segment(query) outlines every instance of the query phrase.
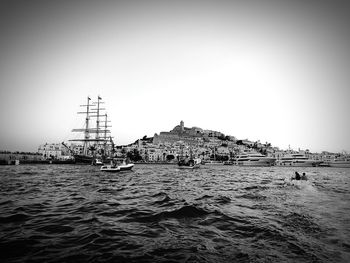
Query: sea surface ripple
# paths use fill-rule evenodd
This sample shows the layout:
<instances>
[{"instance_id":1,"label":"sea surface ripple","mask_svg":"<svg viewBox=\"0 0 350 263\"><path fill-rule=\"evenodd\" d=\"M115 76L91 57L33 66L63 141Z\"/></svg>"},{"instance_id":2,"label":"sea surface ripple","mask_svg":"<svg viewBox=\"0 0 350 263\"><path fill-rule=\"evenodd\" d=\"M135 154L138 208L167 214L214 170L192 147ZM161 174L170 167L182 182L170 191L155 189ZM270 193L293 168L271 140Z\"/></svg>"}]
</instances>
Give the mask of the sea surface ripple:
<instances>
[{"instance_id":1,"label":"sea surface ripple","mask_svg":"<svg viewBox=\"0 0 350 263\"><path fill-rule=\"evenodd\" d=\"M180 170L174 165L135 165L134 171L112 174L100 172L98 167L79 165L20 165L20 166L0 166L0 262L7 262L350 262L350 169L322 168L250 167L222 166L204 166L196 170ZM305 172L310 180L294 183L289 180L295 171Z\"/></svg>"}]
</instances>

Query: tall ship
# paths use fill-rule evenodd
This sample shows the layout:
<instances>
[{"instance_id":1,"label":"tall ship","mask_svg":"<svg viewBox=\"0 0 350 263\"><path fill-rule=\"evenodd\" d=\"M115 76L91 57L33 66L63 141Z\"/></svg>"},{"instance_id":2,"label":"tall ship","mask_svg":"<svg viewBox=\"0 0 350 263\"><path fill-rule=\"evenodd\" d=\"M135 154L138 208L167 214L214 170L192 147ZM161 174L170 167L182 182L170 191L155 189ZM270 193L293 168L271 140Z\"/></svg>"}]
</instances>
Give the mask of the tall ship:
<instances>
[{"instance_id":1,"label":"tall ship","mask_svg":"<svg viewBox=\"0 0 350 263\"><path fill-rule=\"evenodd\" d=\"M289 154L284 156L280 159L277 161L277 165L282 166L288 166L313 167L318 166L323 162L321 161L310 159L306 156L303 154L297 153L293 153L295 154Z\"/></svg>"},{"instance_id":2,"label":"tall ship","mask_svg":"<svg viewBox=\"0 0 350 263\"><path fill-rule=\"evenodd\" d=\"M237 156L234 159L233 163L240 166L271 166L275 165L276 158L266 156L259 153L250 152L250 153L241 154Z\"/></svg>"},{"instance_id":3,"label":"tall ship","mask_svg":"<svg viewBox=\"0 0 350 263\"><path fill-rule=\"evenodd\" d=\"M102 161L106 159L113 154L114 149L114 145L110 132L108 122L109 124L107 113L105 112L105 108L101 108L101 104L103 104L102 98L99 95L96 102L92 102L90 97L87 97L87 103L84 105L80 105L80 107L84 107L86 111L78 112L78 114L85 114L85 124L83 128L72 129L72 132L76 132L82 134L84 138L72 139L68 141L73 142L78 142L78 145L74 145L76 150L75 151L71 149L70 150L75 159L75 163L81 163L94 164L104 162ZM69 147L62 143L64 145L69 148Z\"/></svg>"}]
</instances>

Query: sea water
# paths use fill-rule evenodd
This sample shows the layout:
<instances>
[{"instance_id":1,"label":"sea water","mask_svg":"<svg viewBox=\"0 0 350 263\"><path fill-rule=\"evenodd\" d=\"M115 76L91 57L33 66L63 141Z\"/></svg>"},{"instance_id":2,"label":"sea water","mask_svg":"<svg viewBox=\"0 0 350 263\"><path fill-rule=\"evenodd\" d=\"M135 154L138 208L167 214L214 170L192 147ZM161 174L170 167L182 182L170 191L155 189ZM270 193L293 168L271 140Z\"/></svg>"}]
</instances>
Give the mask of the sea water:
<instances>
[{"instance_id":1,"label":"sea water","mask_svg":"<svg viewBox=\"0 0 350 263\"><path fill-rule=\"evenodd\" d=\"M350 262L350 169L330 168L204 166L196 170L180 170L174 165L135 165L134 171L113 174L101 172L98 167L79 165L21 165L19 166L0 166L0 262L235 262ZM295 182L290 180L296 171L306 173L308 180Z\"/></svg>"}]
</instances>

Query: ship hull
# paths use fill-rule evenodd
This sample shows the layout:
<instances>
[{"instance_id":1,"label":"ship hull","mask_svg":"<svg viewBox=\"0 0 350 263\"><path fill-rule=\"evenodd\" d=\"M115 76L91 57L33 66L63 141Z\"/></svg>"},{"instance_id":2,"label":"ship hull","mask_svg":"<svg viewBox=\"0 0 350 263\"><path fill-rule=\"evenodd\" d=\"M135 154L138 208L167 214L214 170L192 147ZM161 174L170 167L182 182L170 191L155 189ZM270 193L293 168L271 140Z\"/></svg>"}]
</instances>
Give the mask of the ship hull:
<instances>
[{"instance_id":1,"label":"ship hull","mask_svg":"<svg viewBox=\"0 0 350 263\"><path fill-rule=\"evenodd\" d=\"M132 169L134 165L135 164L124 164L122 165L117 166L107 165L103 165L100 169L101 171L108 172L112 172L110 173L117 172L128 171L132 170Z\"/></svg>"},{"instance_id":2,"label":"ship hull","mask_svg":"<svg viewBox=\"0 0 350 263\"><path fill-rule=\"evenodd\" d=\"M93 158L93 156L83 155L74 155L75 162L78 163L88 164L92 164Z\"/></svg>"},{"instance_id":3,"label":"ship hull","mask_svg":"<svg viewBox=\"0 0 350 263\"><path fill-rule=\"evenodd\" d=\"M120 171L128 171L132 170L132 169L134 165L135 164L127 164L123 165L119 165Z\"/></svg>"},{"instance_id":4,"label":"ship hull","mask_svg":"<svg viewBox=\"0 0 350 263\"><path fill-rule=\"evenodd\" d=\"M73 159L68 159L70 160L53 160L49 163L56 164L74 164L77 162Z\"/></svg>"},{"instance_id":5,"label":"ship hull","mask_svg":"<svg viewBox=\"0 0 350 263\"><path fill-rule=\"evenodd\" d=\"M278 163L278 166L285 166L302 167L314 167L319 166L321 162L308 161L302 162L294 161L292 162L282 162Z\"/></svg>"},{"instance_id":6,"label":"ship hull","mask_svg":"<svg viewBox=\"0 0 350 263\"><path fill-rule=\"evenodd\" d=\"M350 168L350 161L345 161L343 162L330 162L329 165L330 167L345 168Z\"/></svg>"},{"instance_id":7,"label":"ship hull","mask_svg":"<svg viewBox=\"0 0 350 263\"><path fill-rule=\"evenodd\" d=\"M223 162L215 161L209 161L204 163L206 164L204 165L223 165L224 163Z\"/></svg>"},{"instance_id":8,"label":"ship hull","mask_svg":"<svg viewBox=\"0 0 350 263\"><path fill-rule=\"evenodd\" d=\"M241 166L250 166L267 167L274 166L275 164L275 158L271 158L267 157L259 158L254 157L250 158L245 158L242 160L236 160L236 165Z\"/></svg>"},{"instance_id":9,"label":"ship hull","mask_svg":"<svg viewBox=\"0 0 350 263\"><path fill-rule=\"evenodd\" d=\"M240 166L252 166L263 167L267 167L274 166L274 162L264 161L244 161L240 162L237 162L237 165Z\"/></svg>"}]
</instances>

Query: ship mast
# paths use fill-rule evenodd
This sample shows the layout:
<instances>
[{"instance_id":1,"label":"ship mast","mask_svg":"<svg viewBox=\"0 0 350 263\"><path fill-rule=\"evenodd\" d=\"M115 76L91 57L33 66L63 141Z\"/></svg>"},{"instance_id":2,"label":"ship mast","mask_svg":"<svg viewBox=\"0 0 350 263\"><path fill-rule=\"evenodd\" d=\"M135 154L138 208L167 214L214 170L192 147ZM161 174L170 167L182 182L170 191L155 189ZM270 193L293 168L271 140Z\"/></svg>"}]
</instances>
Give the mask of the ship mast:
<instances>
[{"instance_id":1,"label":"ship mast","mask_svg":"<svg viewBox=\"0 0 350 263\"><path fill-rule=\"evenodd\" d=\"M84 134L84 139L74 139L69 141L83 141L83 153L85 156L88 152L88 144L90 140L91 142L90 135L91 129L89 128L90 112L90 101L91 99L88 95L87 100L87 104L85 105L80 105L80 107L86 107L86 111L80 112L77 113L80 114L86 114L85 123L85 128L83 129L74 129L71 131L76 132L83 132Z\"/></svg>"},{"instance_id":2,"label":"ship mast","mask_svg":"<svg viewBox=\"0 0 350 263\"><path fill-rule=\"evenodd\" d=\"M86 114L85 124L84 137L85 139L83 145L83 153L86 154L87 154L88 148L88 142L90 137L89 130L89 120L90 100L91 100L89 96L87 98L87 104L85 105L80 105L81 107L85 107L86 105L86 112L78 112L78 114Z\"/></svg>"},{"instance_id":3,"label":"ship mast","mask_svg":"<svg viewBox=\"0 0 350 263\"><path fill-rule=\"evenodd\" d=\"M97 141L98 144L99 137L99 133L100 127L99 123L101 122L99 121L100 115L100 103L103 103L99 101L102 99L99 95L98 97L97 105L96 126L96 137L95 137Z\"/></svg>"},{"instance_id":4,"label":"ship mast","mask_svg":"<svg viewBox=\"0 0 350 263\"><path fill-rule=\"evenodd\" d=\"M101 102L102 99L99 95L98 98L97 102L94 102L95 106L97 103L97 108L94 109L96 114L90 117L96 117L96 129L94 130L95 134L96 132L95 139L97 145L97 149L100 144L100 141L102 141L105 139L100 139L100 132L101 134L100 125L100 116L101 118L100 112L101 110L105 110L104 108L100 108L100 104L104 103L105 102Z\"/></svg>"},{"instance_id":5,"label":"ship mast","mask_svg":"<svg viewBox=\"0 0 350 263\"><path fill-rule=\"evenodd\" d=\"M90 108L89 101L91 100L88 96L87 101L87 105L86 118L86 122L85 137L86 141L84 143L84 148L83 146L84 152L84 154L87 154L88 148L87 146L89 137L90 137L89 132L89 106Z\"/></svg>"},{"instance_id":6,"label":"ship mast","mask_svg":"<svg viewBox=\"0 0 350 263\"><path fill-rule=\"evenodd\" d=\"M107 126L107 112L105 115L105 123L104 136L105 142L106 144L107 134L107 127L111 127L109 126Z\"/></svg>"},{"instance_id":7,"label":"ship mast","mask_svg":"<svg viewBox=\"0 0 350 263\"><path fill-rule=\"evenodd\" d=\"M107 140L108 142L107 133L111 132L110 131L106 129L113 126L109 126L108 123L111 121L108 121L108 117L106 112L105 114L105 119L104 121L100 121L104 123L104 130L102 130L104 133L104 152L106 155L107 149Z\"/></svg>"},{"instance_id":8,"label":"ship mast","mask_svg":"<svg viewBox=\"0 0 350 263\"><path fill-rule=\"evenodd\" d=\"M107 128L107 121L107 114L100 114L102 110L106 110L99 105L105 102L101 102L102 99L99 95L97 102L90 102L90 97L87 97L87 105L79 105L82 107L86 107L86 111L82 112L78 112L78 114L86 114L85 123L85 128L81 129L72 129L73 132L84 132L84 139L72 139L68 141L78 141L83 142L83 155L89 155L89 150L94 151L99 150L100 142L104 141L104 150L106 150L107 135L110 131ZM90 128L90 118L96 117L96 128ZM89 142L93 142L95 147L92 147L95 149L89 149ZM100 123L100 122L105 122L104 129L105 130L101 130ZM106 121L100 121L100 116L105 116ZM90 138L90 133L95 133L95 138ZM104 134L104 137L101 138L100 134ZM93 106L97 106L97 108L92 108ZM91 115L95 113L97 115Z\"/></svg>"}]
</instances>

